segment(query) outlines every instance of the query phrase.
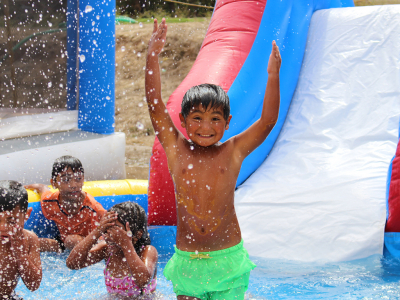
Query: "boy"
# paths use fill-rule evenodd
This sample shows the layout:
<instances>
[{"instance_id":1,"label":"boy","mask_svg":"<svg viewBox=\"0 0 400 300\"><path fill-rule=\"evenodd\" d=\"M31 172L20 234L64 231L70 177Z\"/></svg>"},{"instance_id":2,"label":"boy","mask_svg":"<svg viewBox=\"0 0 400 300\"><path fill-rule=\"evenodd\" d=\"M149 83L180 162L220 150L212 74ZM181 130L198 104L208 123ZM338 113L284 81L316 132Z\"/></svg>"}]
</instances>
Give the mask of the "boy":
<instances>
[{"instance_id":1,"label":"boy","mask_svg":"<svg viewBox=\"0 0 400 300\"><path fill-rule=\"evenodd\" d=\"M165 43L167 28L164 18L158 28L155 19L153 34L149 42L146 66L146 96L153 127L166 153L170 172L175 186L178 219L177 228L177 237L175 253L165 268L164 275L173 282L174 291L179 299L243 299L248 285L250 271L256 266L248 259L248 252L243 248L241 234L234 206L234 189L241 165L246 156L259 146L266 138L276 123L279 111L279 72L281 61L278 47L274 41L268 65L268 80L261 118L245 131L223 143L219 142L228 128L231 118L228 95L220 87L208 84L193 87L187 91L182 102L182 111L179 115L182 127L185 128L190 140L186 139L177 129L171 119L161 98L161 83L158 57Z\"/></svg>"},{"instance_id":2,"label":"boy","mask_svg":"<svg viewBox=\"0 0 400 300\"><path fill-rule=\"evenodd\" d=\"M54 221L57 225L60 235L54 239L40 238L40 247L41 251L62 252L66 248L70 250L82 240L96 227L100 219L106 211L92 196L82 190L84 179L84 170L79 159L71 156L63 156L56 159L53 165L51 182L51 186L59 190L53 193L45 184L34 184L24 186L28 189L36 190L41 195L41 206L43 215L48 219Z\"/></svg>"},{"instance_id":3,"label":"boy","mask_svg":"<svg viewBox=\"0 0 400 300\"><path fill-rule=\"evenodd\" d=\"M26 190L19 182L6 180L0 181L0 232L1 236L0 251L0 299L22 299L15 295L14 290L21 276L24 283L29 290L34 291L38 289L40 285L42 277L42 272L39 248L39 240L35 233L24 229L24 223L30 216L32 208L28 208L28 195Z\"/></svg>"}]
</instances>

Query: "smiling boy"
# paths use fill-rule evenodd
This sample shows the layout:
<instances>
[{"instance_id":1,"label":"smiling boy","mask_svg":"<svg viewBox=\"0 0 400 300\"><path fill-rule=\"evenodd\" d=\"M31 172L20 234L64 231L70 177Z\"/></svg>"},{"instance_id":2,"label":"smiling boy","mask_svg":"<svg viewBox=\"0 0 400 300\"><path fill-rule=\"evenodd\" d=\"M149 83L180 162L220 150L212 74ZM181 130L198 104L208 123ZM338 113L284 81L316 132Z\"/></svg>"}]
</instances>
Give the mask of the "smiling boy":
<instances>
[{"instance_id":1,"label":"smiling boy","mask_svg":"<svg viewBox=\"0 0 400 300\"><path fill-rule=\"evenodd\" d=\"M32 232L24 229L24 223L30 216L32 208L28 208L28 195L26 190L20 183L15 181L4 180L0 182L0 236L1 240L0 245L0 299L22 299L15 294L14 291L20 277L28 289L34 291L39 288L42 277L42 271L40 257L38 237Z\"/></svg>"},{"instance_id":2,"label":"smiling boy","mask_svg":"<svg viewBox=\"0 0 400 300\"><path fill-rule=\"evenodd\" d=\"M41 206L43 215L48 219L54 221L57 225L60 235L54 239L40 238L40 245L41 251L61 252L66 248L70 250L88 235L92 230L96 228L99 221L106 211L92 196L82 190L84 179L84 170L82 164L79 159L71 156L63 156L56 159L53 164L51 185L59 191L53 192L44 184L33 184L24 186L28 189L36 190L41 195Z\"/></svg>"},{"instance_id":3,"label":"smiling boy","mask_svg":"<svg viewBox=\"0 0 400 300\"><path fill-rule=\"evenodd\" d=\"M193 87L186 92L182 102L182 110L179 115L182 127L186 130L189 140L176 128L161 98L161 83L158 57L165 43L167 28L164 18L159 27L155 19L153 34L149 42L146 66L146 94L150 117L155 131L166 153L169 170L175 186L177 209L177 237L175 253L165 268L164 275L173 282L174 291L179 299L243 299L248 286L250 271L256 266L248 259L248 252L244 249L239 225L234 206L234 194L236 182L243 160L264 141L274 126L278 118L280 97L279 90L279 74L281 59L277 45L274 41L267 69L268 79L261 118L245 131L223 143L220 142L231 121L229 98L220 86L205 84Z\"/></svg>"}]
</instances>

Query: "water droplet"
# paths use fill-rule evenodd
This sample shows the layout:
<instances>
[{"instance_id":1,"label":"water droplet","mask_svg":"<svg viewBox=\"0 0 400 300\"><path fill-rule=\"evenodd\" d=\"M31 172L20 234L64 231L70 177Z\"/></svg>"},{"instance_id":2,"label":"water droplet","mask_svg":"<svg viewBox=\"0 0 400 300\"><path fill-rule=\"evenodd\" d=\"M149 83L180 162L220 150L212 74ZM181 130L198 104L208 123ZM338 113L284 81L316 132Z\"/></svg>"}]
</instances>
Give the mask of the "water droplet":
<instances>
[{"instance_id":1,"label":"water droplet","mask_svg":"<svg viewBox=\"0 0 400 300\"><path fill-rule=\"evenodd\" d=\"M123 53L126 49L125 48L125 46L121 46L121 50Z\"/></svg>"},{"instance_id":2,"label":"water droplet","mask_svg":"<svg viewBox=\"0 0 400 300\"><path fill-rule=\"evenodd\" d=\"M193 164L189 164L188 167L188 169L193 169Z\"/></svg>"},{"instance_id":3,"label":"water droplet","mask_svg":"<svg viewBox=\"0 0 400 300\"><path fill-rule=\"evenodd\" d=\"M108 96L106 96L106 99L108 100L112 99Z\"/></svg>"},{"instance_id":4,"label":"water droplet","mask_svg":"<svg viewBox=\"0 0 400 300\"><path fill-rule=\"evenodd\" d=\"M150 69L148 72L149 75L152 75L153 73L152 69L151 71Z\"/></svg>"},{"instance_id":5,"label":"water droplet","mask_svg":"<svg viewBox=\"0 0 400 300\"><path fill-rule=\"evenodd\" d=\"M137 54L138 57L141 57L141 53L139 51Z\"/></svg>"},{"instance_id":6,"label":"water droplet","mask_svg":"<svg viewBox=\"0 0 400 300\"><path fill-rule=\"evenodd\" d=\"M80 62L82 62L82 64L85 60L85 54L84 56L83 54L79 56Z\"/></svg>"},{"instance_id":7,"label":"water droplet","mask_svg":"<svg viewBox=\"0 0 400 300\"><path fill-rule=\"evenodd\" d=\"M140 122L138 122L137 121L136 126L139 130L143 130L144 129L144 125Z\"/></svg>"},{"instance_id":8,"label":"water droplet","mask_svg":"<svg viewBox=\"0 0 400 300\"><path fill-rule=\"evenodd\" d=\"M48 82L47 86L48 84L48 88L51 88L52 86L52 82Z\"/></svg>"},{"instance_id":9,"label":"water droplet","mask_svg":"<svg viewBox=\"0 0 400 300\"><path fill-rule=\"evenodd\" d=\"M142 22L140 22L139 25L140 28L144 27L143 26Z\"/></svg>"},{"instance_id":10,"label":"water droplet","mask_svg":"<svg viewBox=\"0 0 400 300\"><path fill-rule=\"evenodd\" d=\"M190 147L190 150L194 150L194 146L192 144Z\"/></svg>"},{"instance_id":11,"label":"water droplet","mask_svg":"<svg viewBox=\"0 0 400 300\"><path fill-rule=\"evenodd\" d=\"M91 12L93 9L93 7L89 5L88 4L85 8L84 12L87 13Z\"/></svg>"},{"instance_id":12,"label":"water droplet","mask_svg":"<svg viewBox=\"0 0 400 300\"><path fill-rule=\"evenodd\" d=\"M138 105L139 107L143 107L143 103L141 102L139 102Z\"/></svg>"}]
</instances>

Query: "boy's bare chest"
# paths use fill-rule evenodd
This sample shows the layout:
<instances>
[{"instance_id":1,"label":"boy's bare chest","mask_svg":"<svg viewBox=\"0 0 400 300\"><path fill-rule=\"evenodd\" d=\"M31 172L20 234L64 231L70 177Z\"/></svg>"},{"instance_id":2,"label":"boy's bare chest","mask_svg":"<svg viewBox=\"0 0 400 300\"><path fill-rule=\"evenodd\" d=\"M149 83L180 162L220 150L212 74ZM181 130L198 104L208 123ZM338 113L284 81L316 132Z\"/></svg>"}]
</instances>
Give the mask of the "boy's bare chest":
<instances>
[{"instance_id":1,"label":"boy's bare chest","mask_svg":"<svg viewBox=\"0 0 400 300\"><path fill-rule=\"evenodd\" d=\"M10 249L6 249L2 248L4 249L0 249L0 289L1 291L10 290L10 292L14 289L17 284L19 278L19 274L17 266L15 259L11 254L11 250Z\"/></svg>"}]
</instances>

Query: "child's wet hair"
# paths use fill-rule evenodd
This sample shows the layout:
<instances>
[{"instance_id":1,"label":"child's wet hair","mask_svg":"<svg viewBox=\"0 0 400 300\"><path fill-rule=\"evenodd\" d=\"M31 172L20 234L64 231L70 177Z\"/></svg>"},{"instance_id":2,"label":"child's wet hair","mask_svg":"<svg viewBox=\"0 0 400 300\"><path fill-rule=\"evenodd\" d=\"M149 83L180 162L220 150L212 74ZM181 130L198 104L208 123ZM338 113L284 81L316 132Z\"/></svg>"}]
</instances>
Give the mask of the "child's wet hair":
<instances>
[{"instance_id":1,"label":"child's wet hair","mask_svg":"<svg viewBox=\"0 0 400 300\"><path fill-rule=\"evenodd\" d=\"M125 228L127 221L134 237L138 231L142 231L142 235L140 239L134 244L135 252L140 253L143 246L150 245L151 243L147 228L147 216L145 211L139 204L132 202L124 202L117 204L110 208L109 211L113 211L117 213L118 220Z\"/></svg>"},{"instance_id":2,"label":"child's wet hair","mask_svg":"<svg viewBox=\"0 0 400 300\"><path fill-rule=\"evenodd\" d=\"M203 84L191 87L185 94L182 101L181 106L181 112L185 120L193 106L195 108L201 105L206 108L217 108L222 107L224 119L227 120L230 114L230 104L228 95L226 93L220 86L212 84Z\"/></svg>"},{"instance_id":3,"label":"child's wet hair","mask_svg":"<svg viewBox=\"0 0 400 300\"><path fill-rule=\"evenodd\" d=\"M28 206L28 194L26 190L22 184L16 181L8 180L0 180L0 212L8 211L12 211L15 207L19 206L22 211L26 213Z\"/></svg>"},{"instance_id":4,"label":"child's wet hair","mask_svg":"<svg viewBox=\"0 0 400 300\"><path fill-rule=\"evenodd\" d=\"M56 180L58 175L63 172L67 170L69 167L75 173L81 172L80 173L84 174L84 170L82 164L80 160L74 157L70 156L63 156L56 159L53 164L52 173L52 178L55 182Z\"/></svg>"}]
</instances>

